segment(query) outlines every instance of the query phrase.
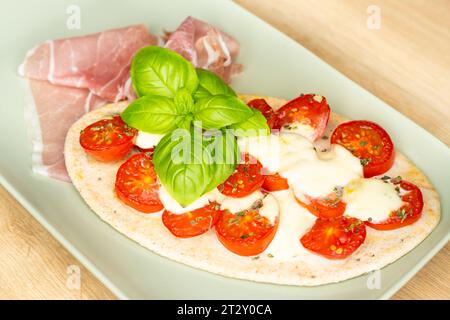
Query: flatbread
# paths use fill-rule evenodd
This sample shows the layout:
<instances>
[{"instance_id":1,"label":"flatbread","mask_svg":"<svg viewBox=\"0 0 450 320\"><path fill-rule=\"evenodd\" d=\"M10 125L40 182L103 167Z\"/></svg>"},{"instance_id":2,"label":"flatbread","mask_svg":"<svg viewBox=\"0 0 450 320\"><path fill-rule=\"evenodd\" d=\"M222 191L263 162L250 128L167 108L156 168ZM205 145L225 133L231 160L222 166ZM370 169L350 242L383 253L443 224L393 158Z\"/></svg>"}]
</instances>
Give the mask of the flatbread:
<instances>
[{"instance_id":1,"label":"flatbread","mask_svg":"<svg viewBox=\"0 0 450 320\"><path fill-rule=\"evenodd\" d=\"M356 252L345 260L329 260L318 256L304 249L300 255L291 258L272 256L267 250L260 255L258 259L235 255L223 247L212 230L198 237L187 239L176 238L163 225L160 213L150 214L143 214L124 204L114 194L114 184L117 170L123 161L112 163L99 162L86 155L79 143L79 132L91 123L121 112L127 105L126 101L108 105L85 115L72 126L67 135L65 146L65 159L68 172L74 185L91 209L106 222L128 237L157 254L187 265L221 275L236 278L261 282L291 285L312 286L342 281L371 271L380 269L403 256L425 239L438 223L440 218L440 203L438 194L422 172L417 169L411 161L397 151L395 164L387 174L394 177L398 175L420 187L423 193L424 201L423 215L419 221L411 225L392 231L378 231L368 227L366 240ZM332 113L326 135L330 136L332 128L347 119ZM287 101L281 99L264 97L273 108L278 108ZM247 101L258 96L241 95L241 99Z\"/></svg>"}]
</instances>

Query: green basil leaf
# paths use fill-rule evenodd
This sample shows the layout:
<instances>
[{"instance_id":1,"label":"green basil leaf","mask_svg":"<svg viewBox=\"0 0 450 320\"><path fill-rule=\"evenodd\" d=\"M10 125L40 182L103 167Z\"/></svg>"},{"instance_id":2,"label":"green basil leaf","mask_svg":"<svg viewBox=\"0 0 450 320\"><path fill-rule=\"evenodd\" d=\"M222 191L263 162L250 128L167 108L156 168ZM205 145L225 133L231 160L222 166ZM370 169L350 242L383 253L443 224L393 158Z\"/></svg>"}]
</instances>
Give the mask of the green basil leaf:
<instances>
[{"instance_id":1,"label":"green basil leaf","mask_svg":"<svg viewBox=\"0 0 450 320\"><path fill-rule=\"evenodd\" d=\"M131 66L131 77L134 89L139 97L149 95L159 95L173 98L178 90L185 87L188 92L193 93L196 89L198 85L198 80L196 72L191 63L178 54L168 49L157 46L148 46L139 50L134 57Z\"/></svg>"},{"instance_id":2,"label":"green basil leaf","mask_svg":"<svg viewBox=\"0 0 450 320\"><path fill-rule=\"evenodd\" d=\"M235 136L230 134L231 138L226 136L210 137L205 137L200 130L194 129L192 130L176 130L171 133L165 135L156 147L153 156L153 161L155 169L160 181L173 198L183 206L188 205L223 182L234 172L238 158L238 150Z\"/></svg>"},{"instance_id":3,"label":"green basil leaf","mask_svg":"<svg viewBox=\"0 0 450 320\"><path fill-rule=\"evenodd\" d=\"M262 113L258 110L252 108L253 116L242 122L237 123L230 126L230 128L234 130L234 136L255 136L266 135L270 134L270 129L267 123L267 120Z\"/></svg>"},{"instance_id":4,"label":"green basil leaf","mask_svg":"<svg viewBox=\"0 0 450 320\"><path fill-rule=\"evenodd\" d=\"M233 89L226 84L221 78L214 73L205 69L197 68L196 70L199 81L199 84L197 90L194 94L195 100L199 100L213 95L224 94L226 95L237 96Z\"/></svg>"},{"instance_id":5,"label":"green basil leaf","mask_svg":"<svg viewBox=\"0 0 450 320\"><path fill-rule=\"evenodd\" d=\"M190 93L184 88L183 88L176 92L174 99L174 102L176 107L179 114L187 114L193 111L194 107L194 102L191 93Z\"/></svg>"},{"instance_id":6,"label":"green basil leaf","mask_svg":"<svg viewBox=\"0 0 450 320\"><path fill-rule=\"evenodd\" d=\"M214 167L212 176L210 182L206 188L207 192L215 188L220 184L227 180L230 175L235 171L237 163L238 163L240 154L236 138L230 129L226 131L217 131L212 134L205 132L204 138L207 143L205 147L205 152L209 153L209 159L213 159Z\"/></svg>"},{"instance_id":7,"label":"green basil leaf","mask_svg":"<svg viewBox=\"0 0 450 320\"><path fill-rule=\"evenodd\" d=\"M194 108L194 119L202 122L202 127L205 129L218 129L236 123L244 121L253 115L252 110L243 102L239 98L232 96L220 94L220 95L211 96L197 101Z\"/></svg>"},{"instance_id":8,"label":"green basil leaf","mask_svg":"<svg viewBox=\"0 0 450 320\"><path fill-rule=\"evenodd\" d=\"M121 117L130 127L150 133L163 134L174 130L183 117L179 115L173 100L162 96L145 96L134 101L122 112Z\"/></svg>"}]
</instances>

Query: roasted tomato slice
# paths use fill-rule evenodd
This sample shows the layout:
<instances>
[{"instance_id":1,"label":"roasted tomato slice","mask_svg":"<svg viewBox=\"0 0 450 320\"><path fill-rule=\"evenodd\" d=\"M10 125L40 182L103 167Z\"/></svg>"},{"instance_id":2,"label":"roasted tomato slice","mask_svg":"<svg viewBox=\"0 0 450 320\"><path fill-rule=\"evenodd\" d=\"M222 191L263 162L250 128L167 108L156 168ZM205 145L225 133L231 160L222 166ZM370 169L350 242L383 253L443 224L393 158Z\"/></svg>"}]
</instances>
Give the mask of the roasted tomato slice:
<instances>
[{"instance_id":1,"label":"roasted tomato slice","mask_svg":"<svg viewBox=\"0 0 450 320\"><path fill-rule=\"evenodd\" d=\"M353 253L364 241L366 236L366 231L364 223L358 219L343 216L339 217L329 219L318 218L313 226L300 240L301 244L307 249L315 253L330 259L342 259L347 257Z\"/></svg>"},{"instance_id":2,"label":"roasted tomato slice","mask_svg":"<svg viewBox=\"0 0 450 320\"><path fill-rule=\"evenodd\" d=\"M165 210L162 216L163 224L168 228L171 233L177 237L184 238L188 238L200 235L206 232L214 226L219 216L220 210L220 204L213 202L210 204L198 209L181 214L176 214Z\"/></svg>"},{"instance_id":3,"label":"roasted tomato slice","mask_svg":"<svg viewBox=\"0 0 450 320\"><path fill-rule=\"evenodd\" d=\"M262 165L256 158L246 153L242 155L242 163L238 165L235 172L222 184L217 187L220 192L225 195L233 197L243 197L248 195L259 189L262 185L264 181L265 176L262 175Z\"/></svg>"},{"instance_id":4,"label":"roasted tomato slice","mask_svg":"<svg viewBox=\"0 0 450 320\"><path fill-rule=\"evenodd\" d=\"M368 178L385 173L392 167L395 159L395 152L393 143L387 132L377 124L369 121L358 120L343 123L336 128L333 133L331 139L331 143L342 145L354 155L360 159L364 170L364 177Z\"/></svg>"},{"instance_id":5,"label":"roasted tomato slice","mask_svg":"<svg viewBox=\"0 0 450 320\"><path fill-rule=\"evenodd\" d=\"M263 189L270 192L284 190L289 189L288 180L284 178L277 173L270 175L266 175L265 178L264 182L262 186Z\"/></svg>"},{"instance_id":6,"label":"roasted tomato slice","mask_svg":"<svg viewBox=\"0 0 450 320\"><path fill-rule=\"evenodd\" d=\"M342 216L345 210L346 205L341 199L343 195L336 193L338 192L334 192L329 195L325 197L317 198L306 197L308 201L302 201L296 197L296 201L310 212L316 216L320 218L331 218L335 217Z\"/></svg>"},{"instance_id":7,"label":"roasted tomato slice","mask_svg":"<svg viewBox=\"0 0 450 320\"><path fill-rule=\"evenodd\" d=\"M378 230L390 230L400 228L414 223L419 220L422 215L423 205L423 198L421 190L415 185L406 181L400 180L392 182L397 185L399 192L403 194L401 198L404 203L400 209L393 211L388 219L382 222L374 223L366 221L366 225Z\"/></svg>"},{"instance_id":8,"label":"roasted tomato slice","mask_svg":"<svg viewBox=\"0 0 450 320\"><path fill-rule=\"evenodd\" d=\"M137 130L131 128L122 120L120 116L115 116L111 119L104 119L96 122L90 125L81 131L79 141L85 152L100 161L116 161L125 157L133 147L137 134Z\"/></svg>"},{"instance_id":9,"label":"roasted tomato slice","mask_svg":"<svg viewBox=\"0 0 450 320\"><path fill-rule=\"evenodd\" d=\"M278 224L278 219L277 217L273 225L268 218L261 216L257 208L251 208L237 213L232 213L228 210L222 211L215 226L216 233L220 242L229 250L234 253L243 256L248 256L257 255L265 250L274 238Z\"/></svg>"},{"instance_id":10,"label":"roasted tomato slice","mask_svg":"<svg viewBox=\"0 0 450 320\"><path fill-rule=\"evenodd\" d=\"M313 132L309 138L314 141L323 135L329 119L330 113L330 108L325 97L313 94L306 94L290 101L277 110L277 120L274 129L280 129L283 127L288 128L295 127L295 125L307 125L313 127Z\"/></svg>"},{"instance_id":11,"label":"roasted tomato slice","mask_svg":"<svg viewBox=\"0 0 450 320\"><path fill-rule=\"evenodd\" d=\"M154 169L150 153L140 153L132 156L124 163L120 167L116 175L115 190L117 197L126 204L141 212L148 213L156 212L162 210L163 206L158 196L159 185L157 179L156 173Z\"/></svg>"},{"instance_id":12,"label":"roasted tomato slice","mask_svg":"<svg viewBox=\"0 0 450 320\"><path fill-rule=\"evenodd\" d=\"M258 110L262 113L267 120L268 125L271 130L274 126L276 121L276 114L272 107L267 103L265 99L253 99L247 103L248 105L249 106Z\"/></svg>"}]
</instances>

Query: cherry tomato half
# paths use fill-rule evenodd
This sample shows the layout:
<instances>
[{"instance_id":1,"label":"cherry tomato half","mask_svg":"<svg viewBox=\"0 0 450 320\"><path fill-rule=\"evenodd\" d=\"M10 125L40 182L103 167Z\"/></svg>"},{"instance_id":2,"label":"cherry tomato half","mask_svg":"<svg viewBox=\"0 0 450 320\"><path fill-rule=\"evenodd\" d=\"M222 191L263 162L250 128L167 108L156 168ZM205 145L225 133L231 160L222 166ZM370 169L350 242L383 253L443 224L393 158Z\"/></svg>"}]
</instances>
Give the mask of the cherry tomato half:
<instances>
[{"instance_id":1,"label":"cherry tomato half","mask_svg":"<svg viewBox=\"0 0 450 320\"><path fill-rule=\"evenodd\" d=\"M258 210L250 210L252 209L233 214L228 210L222 211L215 227L216 233L220 242L229 250L236 254L243 256L250 256L259 254L265 250L273 239L275 235L278 224L278 217L273 225L267 218L260 215Z\"/></svg>"},{"instance_id":2,"label":"cherry tomato half","mask_svg":"<svg viewBox=\"0 0 450 320\"><path fill-rule=\"evenodd\" d=\"M300 239L301 244L307 249L315 253L330 259L344 259L353 253L364 242L366 235L366 231L364 223L358 219L342 216L329 219L318 218L312 228L304 235Z\"/></svg>"},{"instance_id":3,"label":"cherry tomato half","mask_svg":"<svg viewBox=\"0 0 450 320\"><path fill-rule=\"evenodd\" d=\"M331 218L335 217L342 216L346 208L346 204L342 201L340 195L339 197L335 191L329 195L325 197L317 198L313 198L307 197L309 203L306 203L295 197L297 202L303 207L316 216L320 218Z\"/></svg>"},{"instance_id":4,"label":"cherry tomato half","mask_svg":"<svg viewBox=\"0 0 450 320\"><path fill-rule=\"evenodd\" d=\"M276 129L296 123L299 123L303 125L309 125L315 130L311 138L313 142L323 135L329 119L330 113L330 108L325 97L313 94L305 94L288 102L277 111L277 121L274 127Z\"/></svg>"},{"instance_id":5,"label":"cherry tomato half","mask_svg":"<svg viewBox=\"0 0 450 320\"><path fill-rule=\"evenodd\" d=\"M268 125L271 130L274 126L276 121L276 114L272 107L267 103L265 99L253 99L246 104L251 107L260 111L264 116L267 120Z\"/></svg>"},{"instance_id":6,"label":"cherry tomato half","mask_svg":"<svg viewBox=\"0 0 450 320\"><path fill-rule=\"evenodd\" d=\"M181 214L175 214L165 210L162 216L163 224L168 228L171 233L177 237L184 238L188 238L200 235L206 232L214 226L219 216L220 210L220 205L217 203L211 203L198 209Z\"/></svg>"},{"instance_id":7,"label":"cherry tomato half","mask_svg":"<svg viewBox=\"0 0 450 320\"><path fill-rule=\"evenodd\" d=\"M137 130L131 128L122 120L120 116L115 116L111 119L104 119L96 122L90 125L81 131L79 140L80 144L87 153L97 160L106 162L119 160L125 157L133 147L137 134Z\"/></svg>"},{"instance_id":8,"label":"cherry tomato half","mask_svg":"<svg viewBox=\"0 0 450 320\"><path fill-rule=\"evenodd\" d=\"M146 213L158 212L164 208L159 198L158 192L159 188L156 173L154 169L151 157L148 153L140 153L132 156L124 163L119 168L116 176L115 191L118 198L128 205L139 211Z\"/></svg>"},{"instance_id":9,"label":"cherry tomato half","mask_svg":"<svg viewBox=\"0 0 450 320\"><path fill-rule=\"evenodd\" d=\"M378 230L390 230L400 228L414 223L419 220L422 215L423 205L424 205L422 193L419 188L415 185L409 182L401 180L400 182L396 183L398 188L400 188L404 193L402 197L403 204L401 208L397 210L392 212L390 216L387 220L378 223L366 222L366 225Z\"/></svg>"},{"instance_id":10,"label":"cherry tomato half","mask_svg":"<svg viewBox=\"0 0 450 320\"><path fill-rule=\"evenodd\" d=\"M281 177L278 173L270 175L266 175L265 178L264 182L262 186L263 189L270 192L284 190L289 189L288 180L282 177Z\"/></svg>"},{"instance_id":11,"label":"cherry tomato half","mask_svg":"<svg viewBox=\"0 0 450 320\"><path fill-rule=\"evenodd\" d=\"M369 121L357 120L343 123L335 129L331 137L331 144L340 144L361 160L364 171L364 177L368 178L385 173L392 167L395 159L395 152L393 143L387 132L377 124Z\"/></svg>"},{"instance_id":12,"label":"cherry tomato half","mask_svg":"<svg viewBox=\"0 0 450 320\"><path fill-rule=\"evenodd\" d=\"M242 155L242 161L244 162L238 165L235 172L222 184L217 187L220 192L225 195L233 197L244 197L250 194L259 189L262 185L264 181L265 176L263 176L261 172L262 168L261 164L256 158L246 153Z\"/></svg>"}]
</instances>

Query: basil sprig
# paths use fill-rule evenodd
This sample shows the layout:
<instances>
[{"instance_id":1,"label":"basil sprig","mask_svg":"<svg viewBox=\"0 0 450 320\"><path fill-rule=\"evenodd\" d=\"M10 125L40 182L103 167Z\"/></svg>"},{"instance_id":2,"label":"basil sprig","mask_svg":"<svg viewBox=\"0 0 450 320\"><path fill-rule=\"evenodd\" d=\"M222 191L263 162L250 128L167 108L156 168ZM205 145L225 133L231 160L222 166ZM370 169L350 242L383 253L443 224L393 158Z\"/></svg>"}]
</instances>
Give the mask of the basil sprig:
<instances>
[{"instance_id":1,"label":"basil sprig","mask_svg":"<svg viewBox=\"0 0 450 320\"><path fill-rule=\"evenodd\" d=\"M249 107L239 99L234 91L219 77L210 71L194 68L191 63L175 52L158 46L143 47L134 57L131 66L131 75L132 83L138 98L125 109L121 116L129 126L145 132L166 135L155 148L153 160L156 171L161 182L168 191L181 205L186 206L227 179L236 168L238 151L236 136L251 135L269 133L267 122L260 112ZM224 134L229 129L236 129L234 135ZM183 155L181 163L177 152ZM213 133L204 130L214 129Z\"/></svg>"}]
</instances>

